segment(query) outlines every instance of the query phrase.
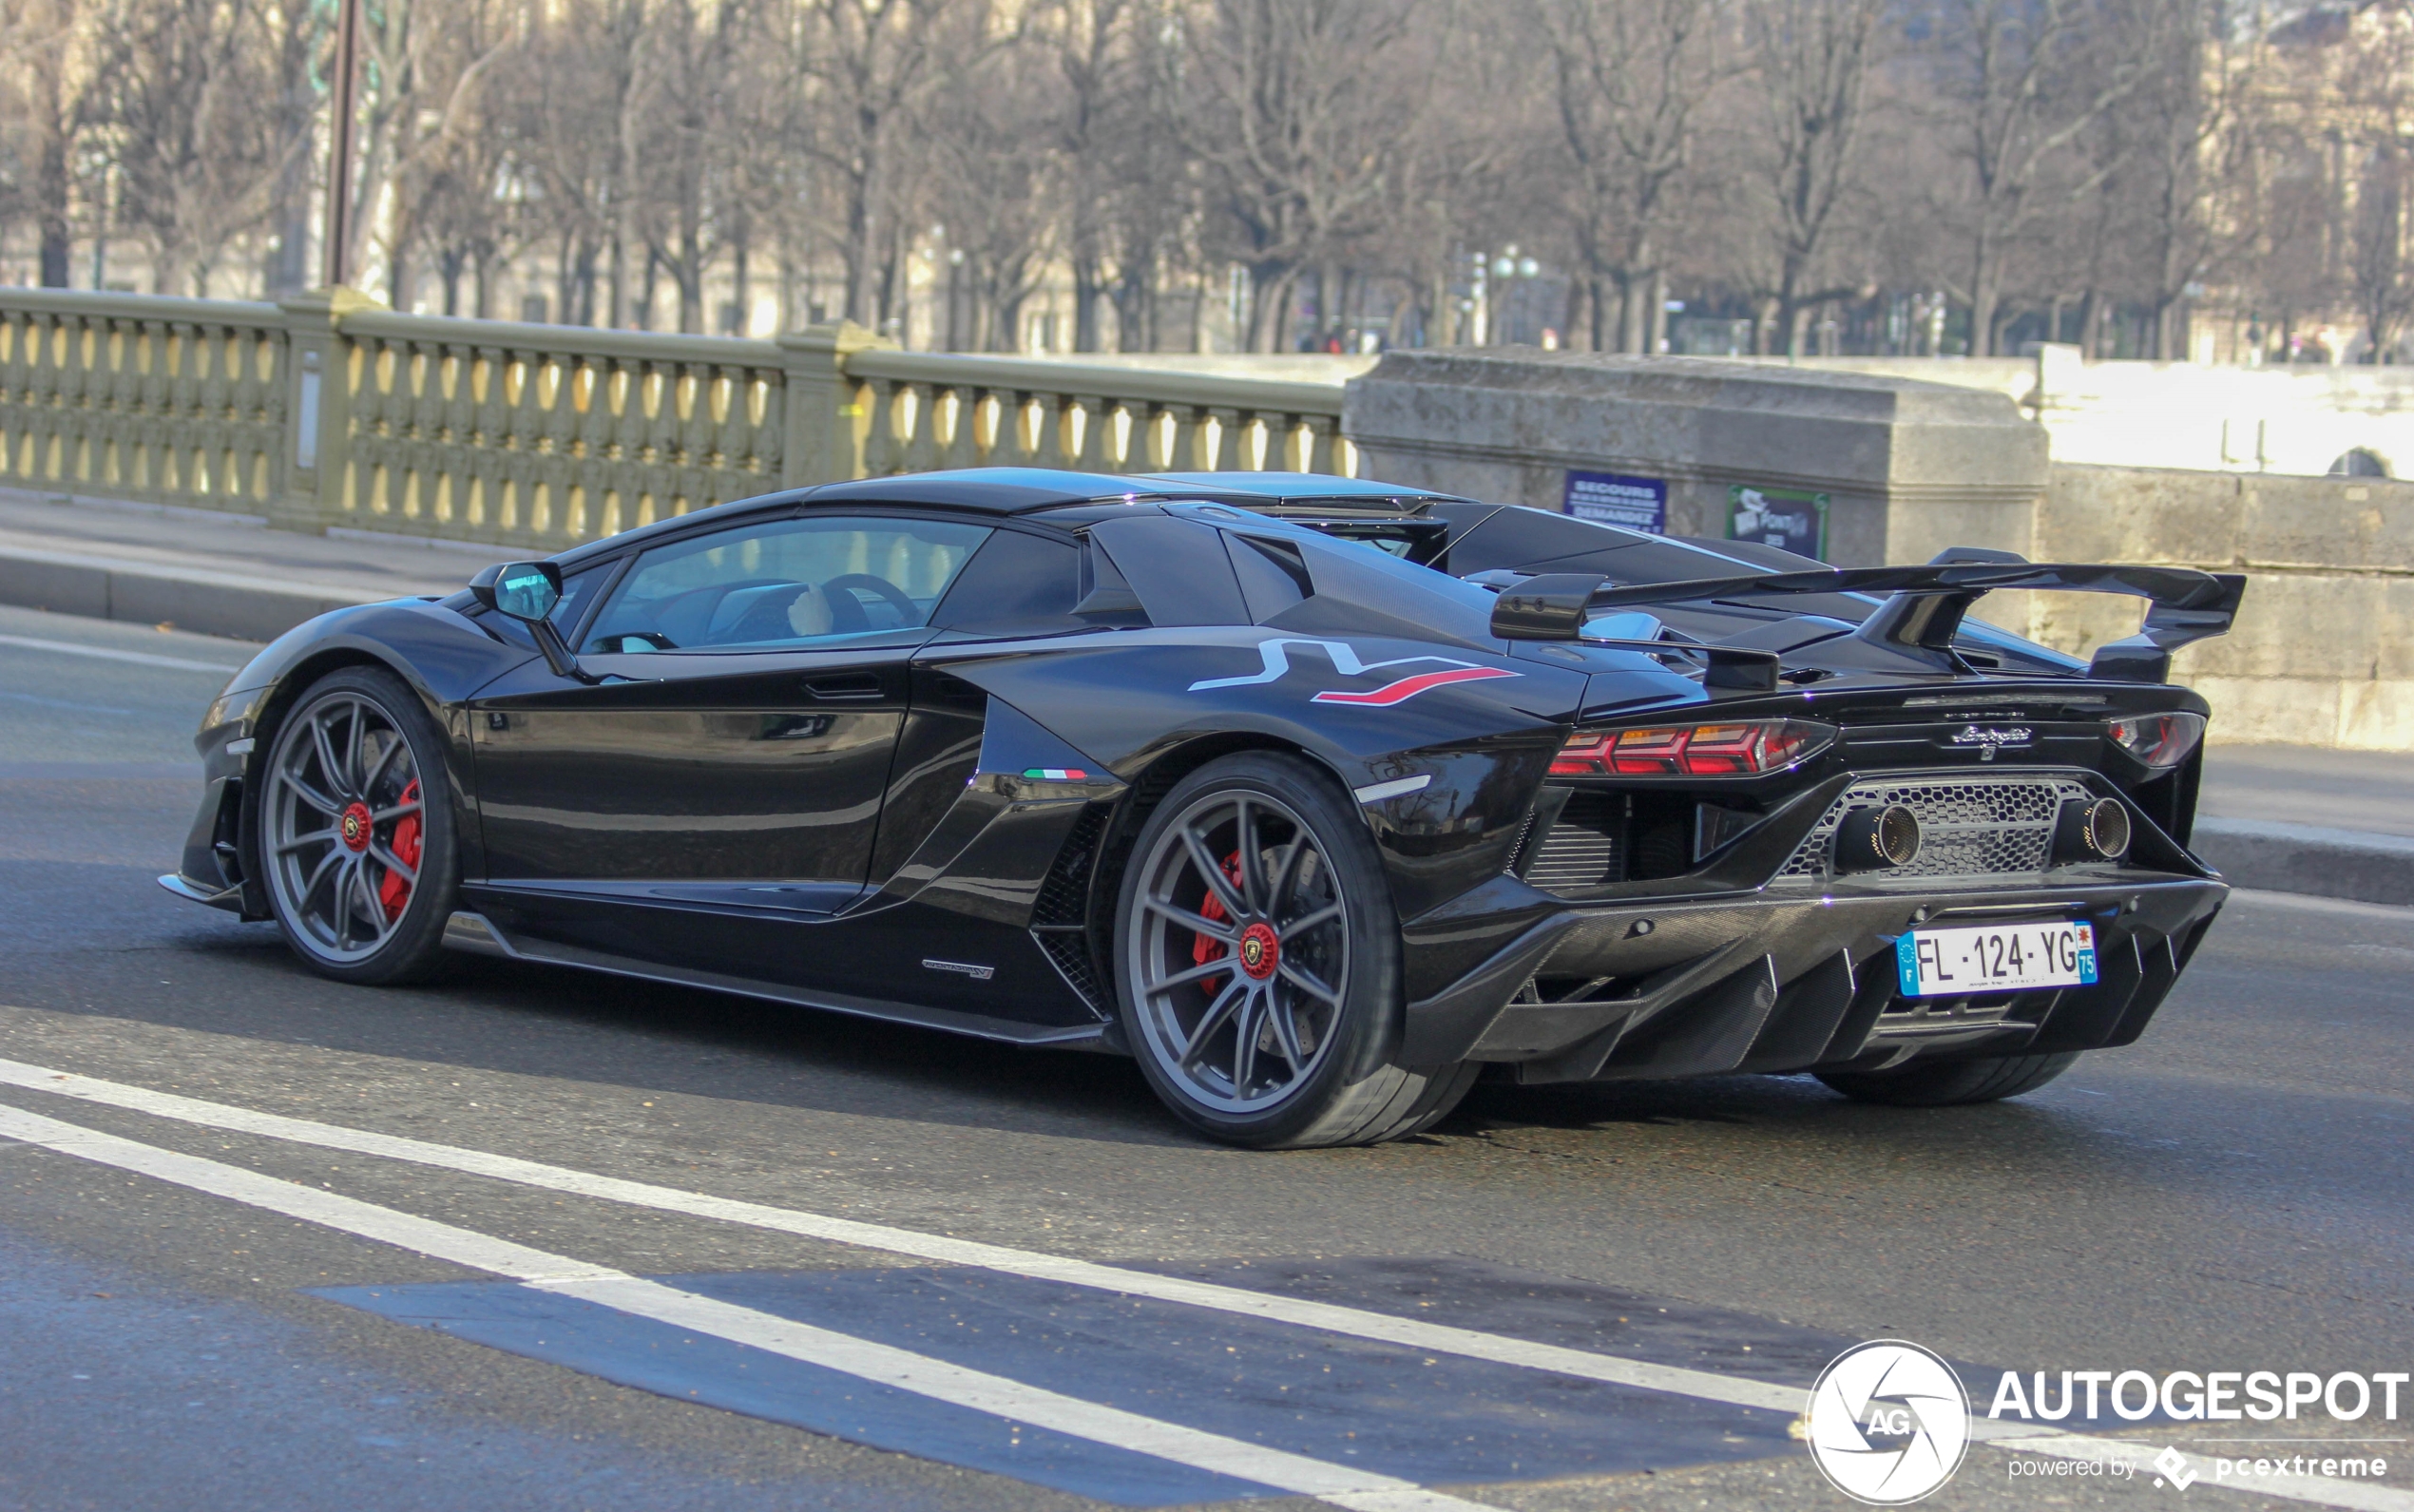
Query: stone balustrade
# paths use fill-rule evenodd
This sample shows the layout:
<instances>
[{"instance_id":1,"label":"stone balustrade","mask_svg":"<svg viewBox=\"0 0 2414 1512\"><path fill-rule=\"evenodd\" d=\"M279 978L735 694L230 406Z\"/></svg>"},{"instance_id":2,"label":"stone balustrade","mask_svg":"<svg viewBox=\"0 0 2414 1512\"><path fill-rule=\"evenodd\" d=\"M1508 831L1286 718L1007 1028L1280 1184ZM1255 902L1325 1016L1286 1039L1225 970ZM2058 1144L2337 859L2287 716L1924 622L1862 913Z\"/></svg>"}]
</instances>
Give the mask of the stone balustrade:
<instances>
[{"instance_id":1,"label":"stone balustrade","mask_svg":"<svg viewBox=\"0 0 2414 1512\"><path fill-rule=\"evenodd\" d=\"M1342 390L1334 386L989 356L864 350L848 359L846 374L858 384L864 466L870 475L976 466L1019 465L1109 472L1272 469L1350 474L1355 452L1339 433Z\"/></svg>"},{"instance_id":2,"label":"stone balustrade","mask_svg":"<svg viewBox=\"0 0 2414 1512\"><path fill-rule=\"evenodd\" d=\"M1355 454L1338 433L1343 391L1337 386L1127 369L1073 361L900 352L853 326L818 327L769 341L402 316L344 289L268 304L10 288L0 291L0 487L231 510L303 530L348 526L546 550L732 499L840 478L987 465L1066 467L1103 472L1273 469L1350 473Z\"/></svg>"},{"instance_id":3,"label":"stone balustrade","mask_svg":"<svg viewBox=\"0 0 2414 1512\"><path fill-rule=\"evenodd\" d=\"M11 289L0 313L0 484L168 503L202 502L212 507L262 511L280 485L287 395L284 335L274 305Z\"/></svg>"}]
</instances>

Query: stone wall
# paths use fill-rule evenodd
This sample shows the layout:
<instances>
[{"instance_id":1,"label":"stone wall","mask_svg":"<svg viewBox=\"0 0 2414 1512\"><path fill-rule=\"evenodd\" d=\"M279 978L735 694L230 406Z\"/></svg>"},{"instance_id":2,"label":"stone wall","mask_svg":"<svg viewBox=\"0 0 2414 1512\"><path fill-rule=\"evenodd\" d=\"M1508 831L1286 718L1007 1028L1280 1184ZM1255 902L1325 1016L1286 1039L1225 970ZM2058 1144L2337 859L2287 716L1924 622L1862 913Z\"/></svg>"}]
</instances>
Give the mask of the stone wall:
<instances>
[{"instance_id":1,"label":"stone wall","mask_svg":"<svg viewBox=\"0 0 2414 1512\"><path fill-rule=\"evenodd\" d=\"M1665 482L1670 533L1724 535L1732 487L1803 488L1830 496L1828 560L1857 565L1925 560L1945 545L1983 541L2022 550L2047 464L2047 437L2003 395L1886 375L1837 373L1694 358L1549 354L1521 349L1464 349L1394 353L1348 386L1343 430L1359 447L1361 475L1551 509L1561 508L1570 469L1636 474Z\"/></svg>"},{"instance_id":2,"label":"stone wall","mask_svg":"<svg viewBox=\"0 0 2414 1512\"><path fill-rule=\"evenodd\" d=\"M1828 559L1842 565L1925 562L1947 545L2008 548L2039 561L2132 561L2247 571L2252 580L2234 631L2181 652L2174 674L2213 702L2215 738L2383 749L2414 749L2414 483L2047 462L2047 436L2002 385L1955 388L1891 373L1717 361L1486 352L1396 353L1350 385L1343 428L1360 446L1363 475L1552 509L1561 507L1571 469L1665 480L1670 533L1725 536L1727 491L1734 485L1826 490L1833 497ZM2136 630L2141 603L2102 595L2002 593L1982 602L1981 616L2076 654Z\"/></svg>"},{"instance_id":3,"label":"stone wall","mask_svg":"<svg viewBox=\"0 0 2414 1512\"><path fill-rule=\"evenodd\" d=\"M2098 465L2320 475L2351 450L2366 450L2393 476L2414 476L2414 368L2307 365L2252 368L2174 361L2086 360L2076 346L2048 344L2031 357L1984 359L1898 357L1763 358L1737 360L1812 371L1910 378L2003 393L2048 430L2056 460Z\"/></svg>"},{"instance_id":4,"label":"stone wall","mask_svg":"<svg viewBox=\"0 0 2414 1512\"><path fill-rule=\"evenodd\" d=\"M2231 635L2185 648L2175 659L2174 675L2213 702L2219 737L2371 749L2414 750L2414 484L2380 479L2293 477L2056 463L2037 510L2033 540L2040 559L2131 561L2246 571L2251 579L2237 624ZM2028 630L2045 642L2074 649L2135 628L2135 607L2070 595L2035 595Z\"/></svg>"}]
</instances>

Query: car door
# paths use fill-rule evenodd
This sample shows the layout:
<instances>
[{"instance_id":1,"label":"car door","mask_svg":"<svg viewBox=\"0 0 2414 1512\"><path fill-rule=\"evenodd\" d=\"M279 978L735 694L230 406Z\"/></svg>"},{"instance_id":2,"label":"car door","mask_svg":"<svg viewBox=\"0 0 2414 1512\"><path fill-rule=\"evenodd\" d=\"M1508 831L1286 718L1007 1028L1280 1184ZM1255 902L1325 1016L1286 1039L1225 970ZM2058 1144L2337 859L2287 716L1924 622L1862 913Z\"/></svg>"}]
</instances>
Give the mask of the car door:
<instances>
[{"instance_id":1,"label":"car door","mask_svg":"<svg viewBox=\"0 0 2414 1512\"><path fill-rule=\"evenodd\" d=\"M670 961L695 953L703 912L791 919L831 914L864 886L891 761L910 701L910 655L930 638L929 613L989 530L976 524L906 515L803 515L750 521L648 548L628 565L581 635L579 678L561 678L533 661L481 691L469 709L487 877L474 890L525 931L613 953Z\"/></svg>"}]
</instances>

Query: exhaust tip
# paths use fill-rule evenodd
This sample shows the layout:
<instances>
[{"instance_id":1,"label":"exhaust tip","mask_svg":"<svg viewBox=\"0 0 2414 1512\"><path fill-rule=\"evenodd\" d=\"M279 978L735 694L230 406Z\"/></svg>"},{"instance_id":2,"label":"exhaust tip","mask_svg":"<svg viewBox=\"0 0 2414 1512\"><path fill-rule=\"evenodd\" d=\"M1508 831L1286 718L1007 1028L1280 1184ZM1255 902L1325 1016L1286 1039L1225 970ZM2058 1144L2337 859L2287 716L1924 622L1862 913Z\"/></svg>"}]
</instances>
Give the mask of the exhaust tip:
<instances>
[{"instance_id":1,"label":"exhaust tip","mask_svg":"<svg viewBox=\"0 0 2414 1512\"><path fill-rule=\"evenodd\" d=\"M1902 805L1855 809L1847 814L1836 831L1834 845L1835 865L1839 871L1852 872L1890 869L1909 864L1918 856L1922 844L1921 827L1913 811Z\"/></svg>"},{"instance_id":2,"label":"exhaust tip","mask_svg":"<svg viewBox=\"0 0 2414 1512\"><path fill-rule=\"evenodd\" d=\"M2055 850L2057 859L2065 863L2119 859L2128 852L2133 836L2133 822L2124 805L2115 798L2106 797L2092 801L2075 798L2065 801L2058 819Z\"/></svg>"},{"instance_id":3,"label":"exhaust tip","mask_svg":"<svg viewBox=\"0 0 2414 1512\"><path fill-rule=\"evenodd\" d=\"M2086 807L2086 815L2080 821L2080 843L2086 843L2086 848L2106 860L2117 860L2129 854L2129 810L2116 797L2101 797Z\"/></svg>"}]
</instances>

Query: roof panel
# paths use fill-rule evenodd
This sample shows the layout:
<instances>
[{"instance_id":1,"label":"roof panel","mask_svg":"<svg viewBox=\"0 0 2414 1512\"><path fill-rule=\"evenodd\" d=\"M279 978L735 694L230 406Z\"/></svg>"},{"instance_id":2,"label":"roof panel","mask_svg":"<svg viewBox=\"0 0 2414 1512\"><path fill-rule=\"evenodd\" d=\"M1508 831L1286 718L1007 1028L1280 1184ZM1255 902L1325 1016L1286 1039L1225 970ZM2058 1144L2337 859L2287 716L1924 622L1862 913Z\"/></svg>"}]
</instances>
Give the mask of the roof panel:
<instances>
[{"instance_id":1,"label":"roof panel","mask_svg":"<svg viewBox=\"0 0 2414 1512\"><path fill-rule=\"evenodd\" d=\"M1004 514L1100 500L1163 496L1167 491L1157 480L1029 468L981 468L869 479L825 485L812 489L801 497L809 507L838 503L922 504Z\"/></svg>"}]
</instances>

